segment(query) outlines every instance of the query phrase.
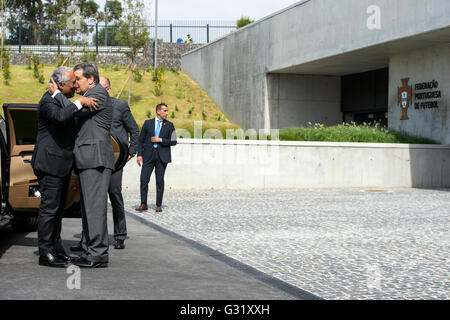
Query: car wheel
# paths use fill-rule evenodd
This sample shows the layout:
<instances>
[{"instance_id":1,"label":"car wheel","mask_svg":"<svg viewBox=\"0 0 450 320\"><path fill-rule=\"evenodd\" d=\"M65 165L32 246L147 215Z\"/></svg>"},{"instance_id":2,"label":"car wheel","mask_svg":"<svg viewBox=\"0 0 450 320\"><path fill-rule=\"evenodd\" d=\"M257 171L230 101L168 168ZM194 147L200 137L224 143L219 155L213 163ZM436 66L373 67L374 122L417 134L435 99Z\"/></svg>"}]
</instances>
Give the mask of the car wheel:
<instances>
[{"instance_id":1,"label":"car wheel","mask_svg":"<svg viewBox=\"0 0 450 320\"><path fill-rule=\"evenodd\" d=\"M12 219L11 224L12 227L14 231L21 232L33 232L37 230L38 224L38 218L36 217L17 217L17 216Z\"/></svg>"}]
</instances>

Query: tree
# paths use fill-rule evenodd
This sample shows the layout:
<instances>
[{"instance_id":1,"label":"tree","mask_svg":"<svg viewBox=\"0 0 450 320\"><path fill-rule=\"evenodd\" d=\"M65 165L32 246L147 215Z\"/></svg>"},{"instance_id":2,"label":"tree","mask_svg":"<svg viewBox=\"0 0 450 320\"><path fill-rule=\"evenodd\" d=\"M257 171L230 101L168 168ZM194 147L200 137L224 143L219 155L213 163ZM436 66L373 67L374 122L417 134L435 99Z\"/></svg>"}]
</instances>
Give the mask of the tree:
<instances>
[{"instance_id":1,"label":"tree","mask_svg":"<svg viewBox=\"0 0 450 320\"><path fill-rule=\"evenodd\" d=\"M116 37L119 32L119 30L116 25L120 20L122 16L122 3L118 0L107 0L104 7L104 11L98 13L98 21L105 21L105 28L99 30L98 37L99 35L98 44L104 46L108 45L111 46L125 46L123 42L116 40ZM93 34L93 42L96 43L97 41L97 34ZM113 25L108 28L108 24L112 24Z\"/></svg>"},{"instance_id":2,"label":"tree","mask_svg":"<svg viewBox=\"0 0 450 320\"><path fill-rule=\"evenodd\" d=\"M125 45L122 41L118 40L117 39L117 35L118 35L120 31L115 25L113 26L109 26L107 32L105 27L99 30L98 34L99 40L98 42L100 46L106 46L104 45L113 46L125 46ZM93 34L92 39L93 43L96 43L97 38L97 34ZM107 37L106 42L105 41L105 36Z\"/></svg>"},{"instance_id":3,"label":"tree","mask_svg":"<svg viewBox=\"0 0 450 320\"><path fill-rule=\"evenodd\" d=\"M1 40L0 41L1 42L0 46L0 70L4 71L3 70L4 66L4 47L6 28L6 10L10 4L9 2L11 2L8 0L0 0L0 18L1 22L0 35ZM7 72L9 72L9 60L8 61L8 68ZM8 58L9 59L9 55Z\"/></svg>"},{"instance_id":4,"label":"tree","mask_svg":"<svg viewBox=\"0 0 450 320\"><path fill-rule=\"evenodd\" d=\"M119 20L118 27L119 31L115 39L123 43L130 48L130 51L124 53L130 59L130 70L129 83L129 91L128 104L130 104L131 96L131 91L132 75L135 68L136 60L138 54L145 46L149 39L150 34L147 26L145 28L146 22L144 14L145 10L145 6L142 0L124 0L126 8L125 11L125 15Z\"/></svg>"},{"instance_id":5,"label":"tree","mask_svg":"<svg viewBox=\"0 0 450 320\"><path fill-rule=\"evenodd\" d=\"M250 20L252 19L248 16L242 16L241 18L237 20L236 24L238 29L243 27L254 22L254 20Z\"/></svg>"},{"instance_id":6,"label":"tree","mask_svg":"<svg viewBox=\"0 0 450 320\"><path fill-rule=\"evenodd\" d=\"M76 1L68 0L17 0L9 2L8 11L8 15L11 21L23 21L24 27L30 29L29 37L30 44L41 45L43 37L56 38L55 33L48 30L58 28L64 32L69 33L67 29L67 23L71 13L67 12L67 8L74 2L80 9L80 14L81 22L85 25L85 20L98 18L98 4L93 0L80 0ZM10 28L11 34L17 35L18 23L11 23ZM72 32L85 32L89 31L85 28L81 30L76 30Z\"/></svg>"}]
</instances>

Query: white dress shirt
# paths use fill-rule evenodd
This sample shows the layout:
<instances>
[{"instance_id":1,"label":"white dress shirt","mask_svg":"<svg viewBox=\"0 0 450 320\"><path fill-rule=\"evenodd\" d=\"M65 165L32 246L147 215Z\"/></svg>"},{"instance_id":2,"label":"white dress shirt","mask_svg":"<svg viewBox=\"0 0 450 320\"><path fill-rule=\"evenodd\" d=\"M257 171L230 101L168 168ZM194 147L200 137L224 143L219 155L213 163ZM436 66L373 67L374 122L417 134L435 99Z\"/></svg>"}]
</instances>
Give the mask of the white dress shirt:
<instances>
[{"instance_id":1,"label":"white dress shirt","mask_svg":"<svg viewBox=\"0 0 450 320\"><path fill-rule=\"evenodd\" d=\"M82 109L83 106L81 104L78 99L74 102L73 103L77 106L78 110ZM55 98L58 93L61 93L60 90L57 89L52 96L52 98Z\"/></svg>"}]
</instances>

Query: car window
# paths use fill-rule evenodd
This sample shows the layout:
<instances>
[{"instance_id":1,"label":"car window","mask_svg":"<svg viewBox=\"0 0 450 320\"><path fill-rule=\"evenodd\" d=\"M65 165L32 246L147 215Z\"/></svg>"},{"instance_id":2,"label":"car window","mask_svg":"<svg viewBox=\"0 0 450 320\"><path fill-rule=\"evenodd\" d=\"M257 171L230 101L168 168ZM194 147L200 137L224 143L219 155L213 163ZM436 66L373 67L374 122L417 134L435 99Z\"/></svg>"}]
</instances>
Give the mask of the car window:
<instances>
[{"instance_id":1,"label":"car window","mask_svg":"<svg viewBox=\"0 0 450 320\"><path fill-rule=\"evenodd\" d=\"M16 138L16 145L30 145L35 144L38 130L37 111L21 110L11 110L10 113L13 121L15 134Z\"/></svg>"}]
</instances>

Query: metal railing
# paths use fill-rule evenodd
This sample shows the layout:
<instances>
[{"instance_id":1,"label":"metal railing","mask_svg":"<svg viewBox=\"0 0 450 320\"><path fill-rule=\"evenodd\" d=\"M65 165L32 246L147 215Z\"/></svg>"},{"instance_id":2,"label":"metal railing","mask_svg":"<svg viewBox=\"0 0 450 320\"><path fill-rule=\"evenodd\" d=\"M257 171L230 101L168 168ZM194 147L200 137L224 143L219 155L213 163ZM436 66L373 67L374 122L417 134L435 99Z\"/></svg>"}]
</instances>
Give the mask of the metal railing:
<instances>
[{"instance_id":1,"label":"metal railing","mask_svg":"<svg viewBox=\"0 0 450 320\"><path fill-rule=\"evenodd\" d=\"M68 44L73 40L77 45L76 53L80 54L85 50L102 54L120 54L128 50L123 44L116 40L115 35L119 30L117 26L113 25L106 26L100 23L83 26L85 32L80 32L72 39L64 35L64 30L52 29L47 27L42 29L42 45L35 45L31 43L31 33L29 29L26 25L19 21L13 35L9 30L6 35L6 43L10 51L22 53L26 50L38 53L59 53L70 52L71 48ZM230 21L177 21L163 20L158 22L158 41L172 43L185 41L189 33L194 43L202 44L211 42L232 32L238 28ZM153 20L150 25L145 27L149 29L150 39L154 39L155 35L155 25Z\"/></svg>"}]
</instances>

